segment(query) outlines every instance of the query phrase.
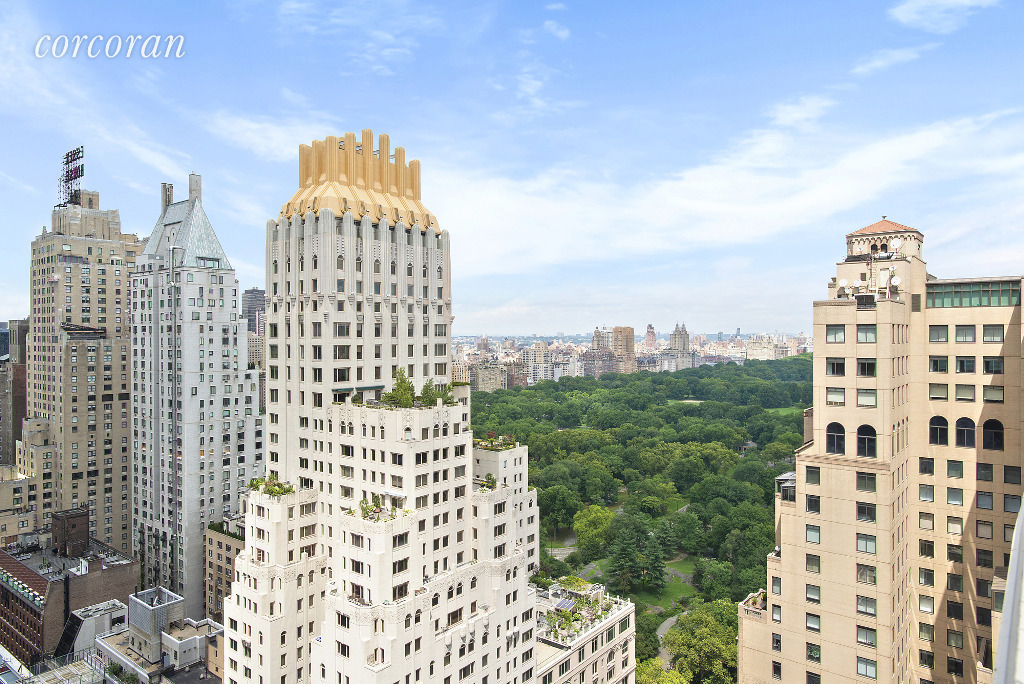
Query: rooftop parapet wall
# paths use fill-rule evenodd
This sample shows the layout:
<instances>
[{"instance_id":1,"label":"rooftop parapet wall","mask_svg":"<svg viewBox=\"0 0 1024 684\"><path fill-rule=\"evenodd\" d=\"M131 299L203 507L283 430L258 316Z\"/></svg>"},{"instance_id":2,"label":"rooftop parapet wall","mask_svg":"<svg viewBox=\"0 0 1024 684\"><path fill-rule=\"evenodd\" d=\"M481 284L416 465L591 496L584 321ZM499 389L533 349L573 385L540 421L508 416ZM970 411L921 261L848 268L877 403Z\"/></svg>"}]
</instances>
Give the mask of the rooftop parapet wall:
<instances>
[{"instance_id":1,"label":"rooftop parapet wall","mask_svg":"<svg viewBox=\"0 0 1024 684\"><path fill-rule=\"evenodd\" d=\"M419 225L424 232L430 226L437 234L441 232L436 219L420 201L420 164L417 159L406 163L404 148L396 147L392 156L388 135L380 135L375 150L372 130L363 129L360 141L351 131L342 138L330 136L299 147L299 189L281 209L279 219L329 207L338 217L348 211L358 218L369 213L375 222L385 217L393 225L400 221L406 226Z\"/></svg>"}]
</instances>

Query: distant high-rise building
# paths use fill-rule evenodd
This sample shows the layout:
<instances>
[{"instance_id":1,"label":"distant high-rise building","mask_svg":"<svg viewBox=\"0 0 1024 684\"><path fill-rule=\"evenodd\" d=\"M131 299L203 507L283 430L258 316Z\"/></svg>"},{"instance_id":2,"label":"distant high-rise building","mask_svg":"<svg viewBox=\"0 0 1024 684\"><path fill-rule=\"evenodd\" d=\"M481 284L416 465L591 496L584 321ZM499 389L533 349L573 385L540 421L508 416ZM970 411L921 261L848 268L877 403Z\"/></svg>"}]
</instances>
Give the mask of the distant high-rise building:
<instances>
[{"instance_id":1,"label":"distant high-rise building","mask_svg":"<svg viewBox=\"0 0 1024 684\"><path fill-rule=\"evenodd\" d=\"M595 328L595 329L592 335L591 350L598 350L605 349L610 350L612 342L612 330L607 329Z\"/></svg>"},{"instance_id":2,"label":"distant high-rise building","mask_svg":"<svg viewBox=\"0 0 1024 684\"><path fill-rule=\"evenodd\" d=\"M645 339L643 345L645 351L649 352L653 352L656 348L657 341L656 334L653 324L648 324Z\"/></svg>"},{"instance_id":3,"label":"distant high-rise building","mask_svg":"<svg viewBox=\"0 0 1024 684\"><path fill-rule=\"evenodd\" d=\"M480 338L477 343L476 347L478 351L486 352L490 352L490 343L488 337L485 335Z\"/></svg>"},{"instance_id":4,"label":"distant high-rise building","mask_svg":"<svg viewBox=\"0 0 1024 684\"><path fill-rule=\"evenodd\" d=\"M256 287L252 287L243 291L241 300L242 304L242 316L247 322L247 332L260 333L258 322L258 313L265 311L266 303L265 290Z\"/></svg>"},{"instance_id":5,"label":"distant high-rise building","mask_svg":"<svg viewBox=\"0 0 1024 684\"><path fill-rule=\"evenodd\" d=\"M16 465L16 446L22 435L22 424L26 416L27 404L27 367L25 361L25 345L28 332L28 319L11 320L8 327L9 343L7 359L0 358L0 465Z\"/></svg>"},{"instance_id":6,"label":"distant high-rise building","mask_svg":"<svg viewBox=\"0 0 1024 684\"><path fill-rule=\"evenodd\" d=\"M161 184L161 214L131 277L133 334L138 329L132 361L133 440L135 521L134 551L141 562L144 588L159 586L183 596L187 617L198 620L206 615L207 558L204 528L238 512L238 499L250 479L264 474L262 423L259 413L258 371L247 369L247 328L239 313L239 292L235 272L203 208L200 176L191 174L187 199L175 202L171 184Z\"/></svg>"},{"instance_id":7,"label":"distant high-rise building","mask_svg":"<svg viewBox=\"0 0 1024 684\"><path fill-rule=\"evenodd\" d=\"M766 585L739 605L738 680L742 683L780 681L992 682L995 645L994 620L998 620L1022 495L1021 418L1021 276L939 279L929 273L922 255L924 236L918 230L885 220L846 235L846 250L827 286L827 299L814 302L813 407L804 414L804 444L796 451L794 471L775 478L775 551L767 557Z\"/></svg>"},{"instance_id":8,"label":"distant high-rise building","mask_svg":"<svg viewBox=\"0 0 1024 684\"><path fill-rule=\"evenodd\" d=\"M627 326L615 326L612 331L611 344L611 351L616 355L616 372L623 373L634 373L637 369L634 328Z\"/></svg>"},{"instance_id":9,"label":"distant high-rise building","mask_svg":"<svg viewBox=\"0 0 1024 684\"><path fill-rule=\"evenodd\" d=\"M90 531L98 540L127 552L131 547L130 535L132 514L130 476L130 361L133 334L127 321L132 303L128 291L130 275L145 243L133 235L122 234L118 210L100 210L98 192L80 191L73 202L53 208L51 226L33 240L31 251L31 314L26 346L27 379L26 420L17 450L18 470L39 478L36 527L48 524L54 511L88 506Z\"/></svg>"},{"instance_id":10,"label":"distant high-rise building","mask_svg":"<svg viewBox=\"0 0 1024 684\"><path fill-rule=\"evenodd\" d=\"M507 371L504 365L494 362L483 362L470 365L470 381L472 391L492 392L502 388L506 382L506 375Z\"/></svg>"}]
</instances>

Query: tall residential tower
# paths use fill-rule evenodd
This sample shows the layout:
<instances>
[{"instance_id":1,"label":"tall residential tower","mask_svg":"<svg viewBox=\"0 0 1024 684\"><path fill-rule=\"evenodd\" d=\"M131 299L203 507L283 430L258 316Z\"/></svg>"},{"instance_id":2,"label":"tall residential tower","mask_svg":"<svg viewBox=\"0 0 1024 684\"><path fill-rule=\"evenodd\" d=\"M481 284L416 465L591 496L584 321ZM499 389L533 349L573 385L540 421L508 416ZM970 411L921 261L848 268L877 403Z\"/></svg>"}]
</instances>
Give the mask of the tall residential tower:
<instances>
[{"instance_id":1,"label":"tall residential tower","mask_svg":"<svg viewBox=\"0 0 1024 684\"><path fill-rule=\"evenodd\" d=\"M997 581L1008 562L1010 543L1021 500L1021 276L939 279L927 273L922 251L924 236L915 229L885 220L846 235L846 253L828 287L828 299L814 302L814 408L805 412L805 444L796 453L796 471L776 479L776 551L768 557L767 588L740 604L739 682L786 681L991 682L993 647L993 611L1001 607Z\"/></svg>"}]
</instances>

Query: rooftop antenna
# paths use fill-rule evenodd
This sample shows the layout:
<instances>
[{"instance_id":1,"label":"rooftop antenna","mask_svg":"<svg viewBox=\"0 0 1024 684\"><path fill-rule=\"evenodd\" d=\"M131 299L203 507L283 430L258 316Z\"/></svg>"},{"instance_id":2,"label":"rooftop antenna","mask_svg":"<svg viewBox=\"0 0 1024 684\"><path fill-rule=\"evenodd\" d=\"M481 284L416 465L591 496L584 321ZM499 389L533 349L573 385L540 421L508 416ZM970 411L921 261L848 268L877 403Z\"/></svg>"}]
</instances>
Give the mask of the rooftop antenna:
<instances>
[{"instance_id":1,"label":"rooftop antenna","mask_svg":"<svg viewBox=\"0 0 1024 684\"><path fill-rule=\"evenodd\" d=\"M882 215L882 219L884 220L888 217L886 215Z\"/></svg>"}]
</instances>

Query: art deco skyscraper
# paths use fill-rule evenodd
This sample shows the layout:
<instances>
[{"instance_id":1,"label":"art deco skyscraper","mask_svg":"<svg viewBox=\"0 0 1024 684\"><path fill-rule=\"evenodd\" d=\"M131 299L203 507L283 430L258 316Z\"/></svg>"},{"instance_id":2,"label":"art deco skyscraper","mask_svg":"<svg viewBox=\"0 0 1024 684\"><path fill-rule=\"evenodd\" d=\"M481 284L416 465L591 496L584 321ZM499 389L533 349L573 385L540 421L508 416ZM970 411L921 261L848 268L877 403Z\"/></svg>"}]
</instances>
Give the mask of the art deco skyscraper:
<instances>
[{"instance_id":1,"label":"art deco skyscraper","mask_svg":"<svg viewBox=\"0 0 1024 684\"><path fill-rule=\"evenodd\" d=\"M172 186L164 183L161 189L161 214L131 277L132 306L130 323L133 349L131 366L133 477L135 528L132 547L142 563L144 585L168 588L185 599L186 616L200 620L205 614L206 554L203 541L206 528L238 510L238 495L250 479L264 474L262 426L258 403L258 371L247 369L247 321L240 314L240 293L234 271L203 208L200 175L190 175L188 198L174 203Z\"/></svg>"},{"instance_id":2,"label":"art deco skyscraper","mask_svg":"<svg viewBox=\"0 0 1024 684\"><path fill-rule=\"evenodd\" d=\"M814 408L805 413L805 443L796 453L796 470L775 480L776 551L768 557L767 590L753 594L740 605L739 682L786 681L991 682L994 614L1001 606L1000 590L1021 498L1021 276L941 279L928 275L923 257L923 234L915 229L885 220L846 235L846 250L824 300L814 302Z\"/></svg>"},{"instance_id":3,"label":"art deco skyscraper","mask_svg":"<svg viewBox=\"0 0 1024 684\"><path fill-rule=\"evenodd\" d=\"M39 490L33 493L37 528L48 524L53 511L86 506L91 510L90 529L92 536L119 549L130 550L131 506L129 479L129 389L127 375L131 349L128 335L129 277L144 243L134 235L122 234L118 210L100 210L97 192L81 191L69 203L53 208L51 231L45 230L32 242L30 326L27 343L27 417L17 451L18 471L39 477Z\"/></svg>"},{"instance_id":4,"label":"art deco skyscraper","mask_svg":"<svg viewBox=\"0 0 1024 684\"><path fill-rule=\"evenodd\" d=\"M432 681L529 682L565 663L565 674L592 668L625 683L632 672L631 604L611 601L592 653L589 634L579 658L565 646L548 648L553 657L541 659L537 596L527 581L537 565L538 507L527 485L527 448L497 439L480 449L469 431L468 387L456 387L454 402L404 406L376 402L401 369L420 387L428 381L449 385L451 311L449 236L420 202L418 161L406 164L401 147L390 153L388 137L331 137L300 148L300 189L267 226L268 481L250 492L246 501L246 547L235 560L236 579L224 604L227 676L239 684L340 684Z\"/></svg>"}]
</instances>

